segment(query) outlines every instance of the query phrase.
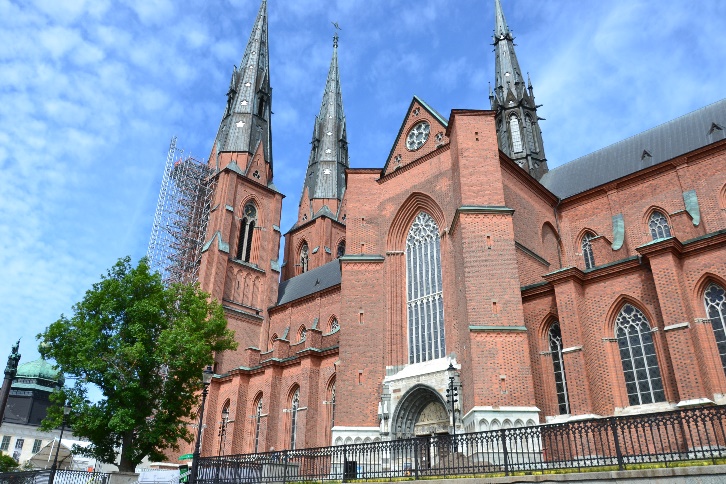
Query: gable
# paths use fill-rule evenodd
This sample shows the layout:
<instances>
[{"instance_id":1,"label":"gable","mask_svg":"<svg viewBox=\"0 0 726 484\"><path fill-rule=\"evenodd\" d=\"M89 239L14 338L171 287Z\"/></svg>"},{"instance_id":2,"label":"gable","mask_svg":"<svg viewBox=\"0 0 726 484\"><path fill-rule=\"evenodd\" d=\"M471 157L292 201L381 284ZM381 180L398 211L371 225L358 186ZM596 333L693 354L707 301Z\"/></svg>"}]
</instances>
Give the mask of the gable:
<instances>
[{"instance_id":1,"label":"gable","mask_svg":"<svg viewBox=\"0 0 726 484\"><path fill-rule=\"evenodd\" d=\"M424 156L449 143L449 139L446 135L446 129L449 122L420 98L414 96L382 171L382 177Z\"/></svg>"}]
</instances>

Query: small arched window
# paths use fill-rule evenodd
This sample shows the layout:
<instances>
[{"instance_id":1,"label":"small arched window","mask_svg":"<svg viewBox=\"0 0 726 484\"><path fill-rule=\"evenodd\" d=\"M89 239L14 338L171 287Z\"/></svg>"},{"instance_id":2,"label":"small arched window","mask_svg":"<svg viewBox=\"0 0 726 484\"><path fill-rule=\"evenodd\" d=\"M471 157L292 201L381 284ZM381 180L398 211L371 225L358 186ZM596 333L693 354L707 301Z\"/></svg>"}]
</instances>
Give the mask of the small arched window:
<instances>
[{"instance_id":1,"label":"small arched window","mask_svg":"<svg viewBox=\"0 0 726 484\"><path fill-rule=\"evenodd\" d=\"M305 325L302 325L299 330L298 333L298 342L300 342L305 341L307 333L307 330Z\"/></svg>"},{"instance_id":2,"label":"small arched window","mask_svg":"<svg viewBox=\"0 0 726 484\"><path fill-rule=\"evenodd\" d=\"M512 149L513 153L519 153L523 151L522 141L519 121L516 116L511 116L510 121L510 127L512 142Z\"/></svg>"},{"instance_id":3,"label":"small arched window","mask_svg":"<svg viewBox=\"0 0 726 484\"><path fill-rule=\"evenodd\" d=\"M656 240L671 237L671 232L670 227L666 218L662 212L658 211L654 211L651 215L649 219L649 227L651 235L653 240Z\"/></svg>"},{"instance_id":4,"label":"small arched window","mask_svg":"<svg viewBox=\"0 0 726 484\"><path fill-rule=\"evenodd\" d=\"M712 282L707 288L704 294L704 301L707 313L711 322L719 353L724 371L726 372L726 293L723 287Z\"/></svg>"},{"instance_id":5,"label":"small arched window","mask_svg":"<svg viewBox=\"0 0 726 484\"><path fill-rule=\"evenodd\" d=\"M290 411L290 450L295 450L296 446L297 415L299 407L300 390L297 388L294 393L291 399L289 413Z\"/></svg>"},{"instance_id":6,"label":"small arched window","mask_svg":"<svg viewBox=\"0 0 726 484\"><path fill-rule=\"evenodd\" d=\"M300 265L302 273L307 272L308 268L309 258L309 250L307 242L303 242L300 251Z\"/></svg>"},{"instance_id":7,"label":"small arched window","mask_svg":"<svg viewBox=\"0 0 726 484\"><path fill-rule=\"evenodd\" d=\"M525 118L525 134L527 141L529 149L531 152L535 153L539 151L537 143L537 138L535 132L535 126L530 116L528 114Z\"/></svg>"},{"instance_id":8,"label":"small arched window","mask_svg":"<svg viewBox=\"0 0 726 484\"><path fill-rule=\"evenodd\" d=\"M341 240L343 241L340 241L337 247L337 257L339 258L345 255L345 240Z\"/></svg>"},{"instance_id":9,"label":"small arched window","mask_svg":"<svg viewBox=\"0 0 726 484\"><path fill-rule=\"evenodd\" d=\"M554 322L550 327L548 332L549 346L553 363L559 412L562 416L570 413L568 393L562 348L562 338L560 326L558 322Z\"/></svg>"},{"instance_id":10,"label":"small arched window","mask_svg":"<svg viewBox=\"0 0 726 484\"><path fill-rule=\"evenodd\" d=\"M665 395L654 344L649 323L642 311L630 304L625 304L618 315L615 324L615 335L617 339L625 380L629 404L634 405L646 404L665 401Z\"/></svg>"},{"instance_id":11,"label":"small arched window","mask_svg":"<svg viewBox=\"0 0 726 484\"><path fill-rule=\"evenodd\" d=\"M333 317L330 322L329 332L331 333L337 331L339 328L339 322L336 317Z\"/></svg>"},{"instance_id":12,"label":"small arched window","mask_svg":"<svg viewBox=\"0 0 726 484\"><path fill-rule=\"evenodd\" d=\"M260 432L261 428L261 423L263 403L262 396L260 396L257 401L255 407L255 424L254 447L254 453L257 453L259 449Z\"/></svg>"},{"instance_id":13,"label":"small arched window","mask_svg":"<svg viewBox=\"0 0 726 484\"><path fill-rule=\"evenodd\" d=\"M591 242L596 236L593 232L586 232L582 238L581 245L582 253L584 260L586 269L592 269L595 265L593 250Z\"/></svg>"},{"instance_id":14,"label":"small arched window","mask_svg":"<svg viewBox=\"0 0 726 484\"><path fill-rule=\"evenodd\" d=\"M279 336L275 333L273 333L270 339L270 347L272 347L274 342L278 339L279 339Z\"/></svg>"},{"instance_id":15,"label":"small arched window","mask_svg":"<svg viewBox=\"0 0 726 484\"><path fill-rule=\"evenodd\" d=\"M237 249L236 258L245 262L250 262L252 244L253 242L253 234L257 219L257 210L253 203L247 203L244 208L244 217L241 221Z\"/></svg>"}]
</instances>

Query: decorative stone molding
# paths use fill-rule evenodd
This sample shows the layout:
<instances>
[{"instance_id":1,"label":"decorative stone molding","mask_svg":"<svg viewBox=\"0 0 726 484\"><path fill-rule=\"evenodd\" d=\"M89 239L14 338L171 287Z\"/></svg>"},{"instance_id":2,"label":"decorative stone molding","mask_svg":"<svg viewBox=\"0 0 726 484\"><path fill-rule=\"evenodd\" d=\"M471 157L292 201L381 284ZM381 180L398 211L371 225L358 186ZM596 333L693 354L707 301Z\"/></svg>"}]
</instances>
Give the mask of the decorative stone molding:
<instances>
[{"instance_id":1,"label":"decorative stone molding","mask_svg":"<svg viewBox=\"0 0 726 484\"><path fill-rule=\"evenodd\" d=\"M691 326L688 322L681 322L683 323L678 323L666 326L663 329L664 332L672 331L672 330L688 328Z\"/></svg>"}]
</instances>

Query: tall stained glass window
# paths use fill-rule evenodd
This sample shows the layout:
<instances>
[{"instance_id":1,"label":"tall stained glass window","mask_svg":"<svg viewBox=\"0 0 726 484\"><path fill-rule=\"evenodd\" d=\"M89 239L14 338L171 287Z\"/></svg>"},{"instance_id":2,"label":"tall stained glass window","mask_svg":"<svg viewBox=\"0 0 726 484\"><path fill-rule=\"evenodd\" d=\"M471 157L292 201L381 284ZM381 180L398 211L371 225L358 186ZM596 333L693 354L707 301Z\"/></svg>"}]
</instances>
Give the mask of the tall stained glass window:
<instances>
[{"instance_id":1,"label":"tall stained glass window","mask_svg":"<svg viewBox=\"0 0 726 484\"><path fill-rule=\"evenodd\" d=\"M707 288L704 294L704 301L707 313L711 322L718 349L724 370L726 373L726 298L724 288L712 282Z\"/></svg>"},{"instance_id":2,"label":"tall stained glass window","mask_svg":"<svg viewBox=\"0 0 726 484\"><path fill-rule=\"evenodd\" d=\"M299 397L300 391L298 387L295 392L292 398L290 411L291 415L290 424L291 422L290 431L290 450L295 450L296 446L297 415L299 407Z\"/></svg>"},{"instance_id":3,"label":"tall stained glass window","mask_svg":"<svg viewBox=\"0 0 726 484\"><path fill-rule=\"evenodd\" d=\"M443 357L445 353L444 322L439 229L433 218L425 212L420 212L414 221L408 234L406 247L408 336L409 350L409 363L416 363Z\"/></svg>"},{"instance_id":4,"label":"tall stained glass window","mask_svg":"<svg viewBox=\"0 0 726 484\"><path fill-rule=\"evenodd\" d=\"M650 326L646 317L639 309L630 304L625 304L616 319L615 332L619 348L625 379L627 392L630 406L665 401L665 395Z\"/></svg>"},{"instance_id":5,"label":"tall stained glass window","mask_svg":"<svg viewBox=\"0 0 726 484\"><path fill-rule=\"evenodd\" d=\"M581 243L582 254L584 259L586 269L591 269L595 267L595 263L592 245L591 240L596 237L592 232L588 232L583 235Z\"/></svg>"},{"instance_id":6,"label":"tall stained glass window","mask_svg":"<svg viewBox=\"0 0 726 484\"><path fill-rule=\"evenodd\" d=\"M562 339L560 325L556 322L550 326L548 333L549 345L554 368L555 380L558 402L559 413L562 415L570 413L568 393L562 348Z\"/></svg>"},{"instance_id":7,"label":"tall stained glass window","mask_svg":"<svg viewBox=\"0 0 726 484\"><path fill-rule=\"evenodd\" d=\"M257 402L256 406L255 417L255 426L254 449L254 453L257 453L259 449L259 442L261 426L263 403L262 397L260 397Z\"/></svg>"}]
</instances>

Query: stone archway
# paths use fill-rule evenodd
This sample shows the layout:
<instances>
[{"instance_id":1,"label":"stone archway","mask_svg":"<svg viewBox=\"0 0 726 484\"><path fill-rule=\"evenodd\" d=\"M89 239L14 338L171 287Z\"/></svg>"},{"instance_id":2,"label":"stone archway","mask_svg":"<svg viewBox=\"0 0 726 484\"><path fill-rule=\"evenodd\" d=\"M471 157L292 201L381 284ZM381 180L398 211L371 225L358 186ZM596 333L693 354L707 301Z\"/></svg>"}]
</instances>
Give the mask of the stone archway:
<instances>
[{"instance_id":1,"label":"stone archway","mask_svg":"<svg viewBox=\"0 0 726 484\"><path fill-rule=\"evenodd\" d=\"M397 405L392 418L392 431L394 439L408 438L420 435L427 435L448 433L450 423L446 405L440 394L430 387L419 383L407 391Z\"/></svg>"}]
</instances>

